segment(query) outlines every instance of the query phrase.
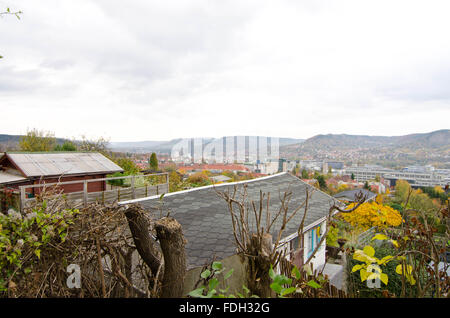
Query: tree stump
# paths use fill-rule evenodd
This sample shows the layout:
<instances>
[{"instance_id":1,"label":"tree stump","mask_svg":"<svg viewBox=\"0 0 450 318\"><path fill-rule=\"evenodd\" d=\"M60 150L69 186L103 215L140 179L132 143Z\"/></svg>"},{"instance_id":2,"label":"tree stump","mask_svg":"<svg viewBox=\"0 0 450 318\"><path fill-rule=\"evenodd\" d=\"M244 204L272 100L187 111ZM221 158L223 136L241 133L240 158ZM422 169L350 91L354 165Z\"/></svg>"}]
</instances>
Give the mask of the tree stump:
<instances>
[{"instance_id":1,"label":"tree stump","mask_svg":"<svg viewBox=\"0 0 450 318\"><path fill-rule=\"evenodd\" d=\"M166 298L178 298L183 296L183 289L186 270L186 260L185 247L186 241L184 238L181 225L172 217L165 217L155 222L155 228L164 258L164 274L162 282L162 292L161 297Z\"/></svg>"}]
</instances>

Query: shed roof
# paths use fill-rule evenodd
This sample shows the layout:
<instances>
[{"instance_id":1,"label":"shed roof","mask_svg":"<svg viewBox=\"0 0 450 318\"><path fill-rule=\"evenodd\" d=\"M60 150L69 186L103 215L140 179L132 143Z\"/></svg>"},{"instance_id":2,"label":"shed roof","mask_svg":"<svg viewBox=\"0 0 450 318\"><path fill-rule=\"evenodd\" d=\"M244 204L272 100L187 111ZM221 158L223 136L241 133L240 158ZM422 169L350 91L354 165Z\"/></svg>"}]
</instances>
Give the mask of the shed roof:
<instances>
[{"instance_id":1,"label":"shed roof","mask_svg":"<svg viewBox=\"0 0 450 318\"><path fill-rule=\"evenodd\" d=\"M25 177L38 177L45 176L68 175L78 174L101 173L111 173L124 171L123 169L101 154L93 152L46 152L44 153L5 153L6 157L23 173Z\"/></svg>"},{"instance_id":2,"label":"shed roof","mask_svg":"<svg viewBox=\"0 0 450 318\"><path fill-rule=\"evenodd\" d=\"M222 191L233 190L235 185L240 192L243 186L247 184L247 191L250 199L258 203L260 190L266 193L270 192L269 206L272 216L277 212L281 204L278 196L289 189L292 193L292 197L289 203L289 214L305 200L305 190L315 188L288 173L281 173L271 176L239 182L221 184L214 186L206 186L183 191L165 194L163 200L165 209L170 210L170 215L176 219L182 226L183 232L187 241L186 249L188 261L188 268L202 266L215 256L221 259L236 254L236 250L232 227L232 221L226 202L218 196L215 190ZM331 205L336 201L330 196L316 189L309 198L309 207L305 222L305 228L312 226L327 216ZM288 224L283 236L284 238L297 232L298 227L301 222L304 210L302 208ZM149 198L134 200L128 202L138 202L145 208L151 211L157 210L159 206L159 195ZM277 233L281 225L281 217L275 223L273 234ZM249 217L249 224L255 224L252 213ZM159 212L155 212L153 216L160 216Z\"/></svg>"},{"instance_id":3,"label":"shed roof","mask_svg":"<svg viewBox=\"0 0 450 318\"><path fill-rule=\"evenodd\" d=\"M22 181L27 180L25 177L19 176L15 174L8 173L4 171L0 171L0 185L2 184L19 182Z\"/></svg>"}]
</instances>

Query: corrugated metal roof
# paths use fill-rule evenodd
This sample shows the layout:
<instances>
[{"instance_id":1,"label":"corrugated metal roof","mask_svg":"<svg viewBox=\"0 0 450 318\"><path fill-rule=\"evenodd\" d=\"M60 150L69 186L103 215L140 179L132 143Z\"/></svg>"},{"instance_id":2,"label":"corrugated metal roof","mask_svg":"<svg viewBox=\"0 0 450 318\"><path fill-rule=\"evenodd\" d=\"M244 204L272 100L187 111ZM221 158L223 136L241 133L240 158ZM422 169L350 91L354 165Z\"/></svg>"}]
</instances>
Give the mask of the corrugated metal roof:
<instances>
[{"instance_id":1,"label":"corrugated metal roof","mask_svg":"<svg viewBox=\"0 0 450 318\"><path fill-rule=\"evenodd\" d=\"M123 169L107 158L100 153L76 152L63 152L59 153L8 153L8 155L11 160L27 177L34 177L60 175L84 174L89 173L99 173L103 172L110 173L121 171L123 171Z\"/></svg>"},{"instance_id":2,"label":"corrugated metal roof","mask_svg":"<svg viewBox=\"0 0 450 318\"><path fill-rule=\"evenodd\" d=\"M8 173L3 171L0 171L0 184L2 184L14 182L25 180L27 180L26 178L13 174Z\"/></svg>"}]
</instances>

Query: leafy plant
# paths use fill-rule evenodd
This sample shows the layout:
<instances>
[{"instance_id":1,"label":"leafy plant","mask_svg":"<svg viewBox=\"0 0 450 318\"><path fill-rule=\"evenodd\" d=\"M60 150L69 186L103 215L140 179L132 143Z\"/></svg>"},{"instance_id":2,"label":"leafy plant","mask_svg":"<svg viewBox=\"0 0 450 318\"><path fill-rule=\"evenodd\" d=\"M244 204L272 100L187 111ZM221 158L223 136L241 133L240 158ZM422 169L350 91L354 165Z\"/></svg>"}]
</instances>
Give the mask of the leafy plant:
<instances>
[{"instance_id":1,"label":"leafy plant","mask_svg":"<svg viewBox=\"0 0 450 318\"><path fill-rule=\"evenodd\" d=\"M35 209L24 216L14 210L10 209L7 215L0 215L0 270L1 274L0 283L0 291L7 291L7 284L15 277L30 273L34 261L38 261L41 256L41 251L47 247L53 241L64 242L66 238L68 228L70 224L73 224L73 218L79 211L75 209L68 209L52 213L46 212L47 204L44 200L40 209ZM23 267L26 262L27 267Z\"/></svg>"},{"instance_id":2,"label":"leafy plant","mask_svg":"<svg viewBox=\"0 0 450 318\"><path fill-rule=\"evenodd\" d=\"M195 298L243 298L256 297L258 296L250 295L249 289L244 285L242 286L244 293L236 293L236 295L228 293L229 287L223 288L219 288L220 280L221 278L225 282L232 276L234 269L227 271L224 275L225 269L222 263L215 260L213 263L201 272L199 281L201 284L201 286L191 291L188 295Z\"/></svg>"},{"instance_id":3,"label":"leafy plant","mask_svg":"<svg viewBox=\"0 0 450 318\"><path fill-rule=\"evenodd\" d=\"M330 225L330 227L326 237L326 245L328 246L335 247L339 247L338 240L339 228L334 226Z\"/></svg>"}]
</instances>

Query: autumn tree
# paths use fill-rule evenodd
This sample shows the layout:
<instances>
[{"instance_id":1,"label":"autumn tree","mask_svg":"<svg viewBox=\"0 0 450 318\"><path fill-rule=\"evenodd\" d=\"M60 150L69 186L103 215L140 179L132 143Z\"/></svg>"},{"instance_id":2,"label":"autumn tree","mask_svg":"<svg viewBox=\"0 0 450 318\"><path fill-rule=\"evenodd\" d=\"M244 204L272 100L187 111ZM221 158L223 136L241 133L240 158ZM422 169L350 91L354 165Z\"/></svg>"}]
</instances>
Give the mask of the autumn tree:
<instances>
[{"instance_id":1,"label":"autumn tree","mask_svg":"<svg viewBox=\"0 0 450 318\"><path fill-rule=\"evenodd\" d=\"M206 172L204 171L200 172L198 172L193 174L188 177L187 182L196 187L197 186L203 186L212 184Z\"/></svg>"},{"instance_id":2,"label":"autumn tree","mask_svg":"<svg viewBox=\"0 0 450 318\"><path fill-rule=\"evenodd\" d=\"M25 136L20 137L19 146L21 151L33 152L46 151L50 151L54 148L56 143L56 139L53 133L44 131L41 131L37 129L28 130Z\"/></svg>"},{"instance_id":3,"label":"autumn tree","mask_svg":"<svg viewBox=\"0 0 450 318\"><path fill-rule=\"evenodd\" d=\"M380 204L376 202L364 202L358 209L352 213L348 214L342 214L342 218L356 228L363 230L367 229L374 226L384 228L393 226L393 227L401 225L402 221L402 217L399 212L391 207ZM356 204L352 203L347 207L351 208Z\"/></svg>"},{"instance_id":4,"label":"autumn tree","mask_svg":"<svg viewBox=\"0 0 450 318\"><path fill-rule=\"evenodd\" d=\"M85 136L83 135L81 140L79 144L79 148L81 151L94 152L99 152L103 154L107 153L108 151L108 146L109 140L103 137L100 137L96 139L89 139Z\"/></svg>"},{"instance_id":5,"label":"autumn tree","mask_svg":"<svg viewBox=\"0 0 450 318\"><path fill-rule=\"evenodd\" d=\"M138 173L139 173L140 169L139 168L134 161L129 158L119 158L114 161L124 170L124 175L134 175Z\"/></svg>"},{"instance_id":6,"label":"autumn tree","mask_svg":"<svg viewBox=\"0 0 450 318\"><path fill-rule=\"evenodd\" d=\"M173 170L169 172L169 192L175 192L181 190L183 190L184 186L183 180L182 179L178 173L174 170Z\"/></svg>"},{"instance_id":7,"label":"autumn tree","mask_svg":"<svg viewBox=\"0 0 450 318\"><path fill-rule=\"evenodd\" d=\"M395 201L401 203L407 201L407 198L411 190L411 186L410 185L407 181L403 180L399 180L396 182L395 189Z\"/></svg>"}]
</instances>

